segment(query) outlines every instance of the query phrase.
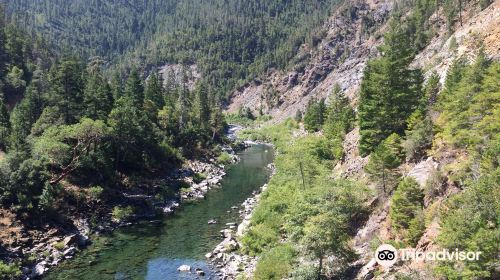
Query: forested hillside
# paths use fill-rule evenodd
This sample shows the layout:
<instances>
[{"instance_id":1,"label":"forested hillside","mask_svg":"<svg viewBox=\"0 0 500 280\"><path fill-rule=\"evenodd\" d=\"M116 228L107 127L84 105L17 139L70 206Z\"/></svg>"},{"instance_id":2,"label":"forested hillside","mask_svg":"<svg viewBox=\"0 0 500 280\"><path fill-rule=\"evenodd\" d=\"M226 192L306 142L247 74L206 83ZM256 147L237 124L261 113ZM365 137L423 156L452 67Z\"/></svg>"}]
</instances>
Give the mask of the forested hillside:
<instances>
[{"instance_id":1,"label":"forested hillside","mask_svg":"<svg viewBox=\"0 0 500 280\"><path fill-rule=\"evenodd\" d=\"M7 8L14 22L26 29L31 34L39 34L60 51L70 50L84 58L94 55L104 56L109 63L108 66L125 70L134 64L144 66L171 63L198 64L209 83L226 93L239 84L262 73L272 67L283 68L290 64L290 60L302 44L306 43L311 46L315 46L322 35L317 28L323 23L337 0L319 1L315 0L301 1L264 0L234 1L211 0L207 1L183 0L167 0L127 1L119 0L67 1L52 0L48 1L7 1Z\"/></svg>"}]
</instances>

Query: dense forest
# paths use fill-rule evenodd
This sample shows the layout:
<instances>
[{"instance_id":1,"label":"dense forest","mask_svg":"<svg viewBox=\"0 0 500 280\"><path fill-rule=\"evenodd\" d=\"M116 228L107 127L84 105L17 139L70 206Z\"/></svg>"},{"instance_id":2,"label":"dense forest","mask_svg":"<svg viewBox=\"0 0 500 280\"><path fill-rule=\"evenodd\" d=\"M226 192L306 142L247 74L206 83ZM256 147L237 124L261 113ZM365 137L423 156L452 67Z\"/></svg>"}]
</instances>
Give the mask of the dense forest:
<instances>
[{"instance_id":1,"label":"dense forest","mask_svg":"<svg viewBox=\"0 0 500 280\"><path fill-rule=\"evenodd\" d=\"M51 0L41 3L34 1L8 1L7 6L12 21L28 30L32 36L43 36L47 41L60 50L71 49L82 58L96 55L104 57L115 68L125 71L135 64L144 67L168 63L198 64L210 85L226 93L249 79L256 77L271 67L283 68L290 64L292 59L301 45L306 43L313 47L318 43L322 36L320 27L338 0L319 1L315 0L301 1L297 0L289 1L276 0L228 1L215 0L205 1L188 0L106 1L69 1Z\"/></svg>"},{"instance_id":2,"label":"dense forest","mask_svg":"<svg viewBox=\"0 0 500 280\"><path fill-rule=\"evenodd\" d=\"M2 164L0 168L0 202L2 206L33 214L51 210L62 182L73 182L80 186L115 186L118 174L151 173L173 167L185 157L195 157L212 152L213 144L223 140L224 118L218 98L204 82L200 82L192 93L187 89L185 72L183 82L177 84L173 78L164 83L156 72L152 72L146 80L134 68L123 83L120 79L110 79L102 73L102 60L95 56L87 65L72 55L52 55L40 41L35 41L11 24L5 24L2 17L0 32L0 48L2 55L0 63L1 107L1 134Z\"/></svg>"}]
</instances>

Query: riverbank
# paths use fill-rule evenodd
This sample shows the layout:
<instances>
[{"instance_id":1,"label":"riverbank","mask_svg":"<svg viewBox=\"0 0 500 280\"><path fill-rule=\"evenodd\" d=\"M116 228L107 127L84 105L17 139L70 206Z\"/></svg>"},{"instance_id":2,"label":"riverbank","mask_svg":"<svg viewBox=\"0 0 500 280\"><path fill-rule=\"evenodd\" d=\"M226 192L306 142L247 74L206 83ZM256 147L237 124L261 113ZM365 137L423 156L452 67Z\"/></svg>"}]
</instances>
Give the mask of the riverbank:
<instances>
[{"instance_id":1,"label":"riverbank","mask_svg":"<svg viewBox=\"0 0 500 280\"><path fill-rule=\"evenodd\" d=\"M17 279L39 278L64 261L72 259L89 245L94 237L112 232L118 228L132 225L143 220L157 221L162 215L170 215L184 203L203 199L210 190L218 187L226 174L224 165L218 163L216 158L211 158L204 160L187 160L182 168L173 171L163 178L151 180L135 179L139 182L128 183L137 187L124 188L121 192L112 194L117 202L92 201L75 209L75 213L70 213L64 220L47 223L41 228L24 226L13 214L3 210L0 214L2 230L7 229L12 230L12 238L2 238L2 243L0 247L0 259L8 263L13 263L20 268L18 274ZM159 198L157 194L161 192L161 186L168 184L170 182L180 183L183 187L174 195L167 199ZM127 207L134 207L136 211L123 217L115 215L116 209L127 209ZM230 155L230 159L233 164L239 160L231 146L226 146L222 149ZM3 234L8 234L6 230Z\"/></svg>"},{"instance_id":2,"label":"riverbank","mask_svg":"<svg viewBox=\"0 0 500 280\"><path fill-rule=\"evenodd\" d=\"M267 190L268 184L266 183L258 190L253 192L251 197L247 198L240 206L239 212L242 219L241 223L237 225L233 224L227 224L228 228L221 230L221 235L223 236L224 240L217 245L214 250L206 254L205 256L217 269L217 274L221 279L228 280L236 279L240 275L244 275L245 279L251 278L255 270L258 258L243 254L239 250L242 246L241 239L248 230L253 213L259 202L261 197L261 194ZM267 168L271 171L270 180L276 171L274 164L269 164Z\"/></svg>"}]
</instances>

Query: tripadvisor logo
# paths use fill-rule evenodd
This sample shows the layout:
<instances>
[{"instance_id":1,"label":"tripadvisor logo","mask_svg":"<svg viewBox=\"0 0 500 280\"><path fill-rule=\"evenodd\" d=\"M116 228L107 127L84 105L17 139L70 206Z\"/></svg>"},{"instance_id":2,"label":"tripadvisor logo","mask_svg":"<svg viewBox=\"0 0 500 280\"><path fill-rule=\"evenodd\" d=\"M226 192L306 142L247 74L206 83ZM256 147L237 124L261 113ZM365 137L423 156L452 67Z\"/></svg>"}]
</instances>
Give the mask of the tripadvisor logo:
<instances>
[{"instance_id":1,"label":"tripadvisor logo","mask_svg":"<svg viewBox=\"0 0 500 280\"><path fill-rule=\"evenodd\" d=\"M478 261L482 252L473 252L471 251L467 252L456 249L453 251L449 251L445 249L438 251L429 251L425 252L411 248L398 250L390 244L384 244L379 246L375 252L375 259L378 264L385 267L389 267L395 264L399 258L403 261L413 260L422 261Z\"/></svg>"},{"instance_id":2,"label":"tripadvisor logo","mask_svg":"<svg viewBox=\"0 0 500 280\"><path fill-rule=\"evenodd\" d=\"M397 261L398 256L397 255L397 251L392 245L386 244L382 244L384 245L379 246L376 251L375 254L375 259L378 264L385 267L389 267L395 264Z\"/></svg>"}]
</instances>

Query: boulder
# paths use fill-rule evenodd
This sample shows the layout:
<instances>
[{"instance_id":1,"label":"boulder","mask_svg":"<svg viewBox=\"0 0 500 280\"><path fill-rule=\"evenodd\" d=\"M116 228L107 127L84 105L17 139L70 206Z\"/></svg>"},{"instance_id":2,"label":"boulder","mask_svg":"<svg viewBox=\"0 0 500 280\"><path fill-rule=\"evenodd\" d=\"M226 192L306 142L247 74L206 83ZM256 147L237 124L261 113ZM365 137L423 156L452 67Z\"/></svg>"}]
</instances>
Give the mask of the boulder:
<instances>
[{"instance_id":1,"label":"boulder","mask_svg":"<svg viewBox=\"0 0 500 280\"><path fill-rule=\"evenodd\" d=\"M181 265L177 270L181 272L189 272L191 269L192 268L188 265Z\"/></svg>"},{"instance_id":2,"label":"boulder","mask_svg":"<svg viewBox=\"0 0 500 280\"><path fill-rule=\"evenodd\" d=\"M202 269L198 268L196 268L196 271L195 269L196 274L200 276L204 276L205 274L205 273Z\"/></svg>"},{"instance_id":3,"label":"boulder","mask_svg":"<svg viewBox=\"0 0 500 280\"><path fill-rule=\"evenodd\" d=\"M64 238L63 243L65 247L68 247L73 245L77 243L78 243L79 239L77 235L75 233Z\"/></svg>"},{"instance_id":4,"label":"boulder","mask_svg":"<svg viewBox=\"0 0 500 280\"><path fill-rule=\"evenodd\" d=\"M38 277L39 277L45 274L46 271L47 273L48 268L46 267L47 263L48 262L43 261L39 263L33 268L32 274L31 272L31 277L35 278Z\"/></svg>"}]
</instances>

